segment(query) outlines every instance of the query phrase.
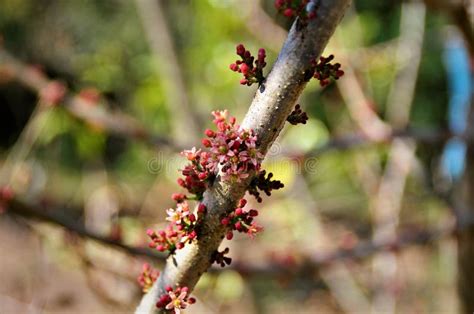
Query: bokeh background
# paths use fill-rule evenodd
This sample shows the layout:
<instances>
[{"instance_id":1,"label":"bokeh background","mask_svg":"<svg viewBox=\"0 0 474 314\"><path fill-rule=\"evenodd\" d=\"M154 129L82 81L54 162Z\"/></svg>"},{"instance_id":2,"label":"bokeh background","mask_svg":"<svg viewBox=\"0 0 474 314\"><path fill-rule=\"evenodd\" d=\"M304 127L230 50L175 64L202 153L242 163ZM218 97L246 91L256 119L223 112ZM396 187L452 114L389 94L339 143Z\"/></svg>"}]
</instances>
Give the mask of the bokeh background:
<instances>
[{"instance_id":1,"label":"bokeh background","mask_svg":"<svg viewBox=\"0 0 474 314\"><path fill-rule=\"evenodd\" d=\"M267 50L269 69L277 56L291 22L276 12L272 1L203 0L185 1L132 0L0 0L0 185L4 187L0 218L0 313L96 313L133 311L142 294L136 279L145 260L160 269L163 256L147 250L145 229L163 227L166 208L173 206L170 194L179 190L176 180L185 161L178 153L182 148L198 145L202 132L211 125L211 110L228 109L239 121L245 114L257 87L240 86L239 76L228 68L236 60L235 47L240 42L253 52L262 47ZM266 230L254 240L242 235L222 245L230 248L233 265L221 271L218 266L202 278L194 293L199 301L187 313L387 313L457 312L474 299L463 291L470 290L469 264L462 263L462 256L474 257L474 252L462 246L473 220L469 214L472 179L466 173L474 163L469 161L469 107L473 100L473 4L469 1L399 1L355 0L323 55L334 54L346 74L336 83L322 89L315 80L309 83L299 102L310 117L307 125L286 126L263 165L286 185L261 204L247 197L262 214L257 218ZM62 99L53 106L55 97Z\"/></svg>"}]
</instances>

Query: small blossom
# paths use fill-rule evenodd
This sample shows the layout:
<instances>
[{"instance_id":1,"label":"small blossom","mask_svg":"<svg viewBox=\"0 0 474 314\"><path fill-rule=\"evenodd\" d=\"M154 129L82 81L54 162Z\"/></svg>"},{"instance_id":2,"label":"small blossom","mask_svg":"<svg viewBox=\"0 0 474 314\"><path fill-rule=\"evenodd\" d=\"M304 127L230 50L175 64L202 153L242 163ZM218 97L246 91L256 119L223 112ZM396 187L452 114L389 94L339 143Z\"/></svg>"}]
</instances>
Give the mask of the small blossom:
<instances>
[{"instance_id":1,"label":"small blossom","mask_svg":"<svg viewBox=\"0 0 474 314\"><path fill-rule=\"evenodd\" d=\"M262 227L258 225L254 222L247 228L247 234L252 238L259 232L263 230L263 227Z\"/></svg>"},{"instance_id":2,"label":"small blossom","mask_svg":"<svg viewBox=\"0 0 474 314\"><path fill-rule=\"evenodd\" d=\"M195 298L188 296L189 289L186 287L177 287L174 291L171 287L167 287L166 293L160 296L159 300L156 305L159 308L171 311L176 314L180 314L182 309L186 309L188 305L193 304L196 302Z\"/></svg>"},{"instance_id":3,"label":"small blossom","mask_svg":"<svg viewBox=\"0 0 474 314\"><path fill-rule=\"evenodd\" d=\"M142 288L143 293L147 293L151 288L153 284L157 279L160 273L159 271L152 268L149 263L144 263L142 267L142 272L137 279L139 284Z\"/></svg>"},{"instance_id":4,"label":"small blossom","mask_svg":"<svg viewBox=\"0 0 474 314\"><path fill-rule=\"evenodd\" d=\"M196 148L194 147L190 150L184 150L182 153L182 155L186 157L187 159L191 161L195 160L200 152L200 150L196 150Z\"/></svg>"}]
</instances>

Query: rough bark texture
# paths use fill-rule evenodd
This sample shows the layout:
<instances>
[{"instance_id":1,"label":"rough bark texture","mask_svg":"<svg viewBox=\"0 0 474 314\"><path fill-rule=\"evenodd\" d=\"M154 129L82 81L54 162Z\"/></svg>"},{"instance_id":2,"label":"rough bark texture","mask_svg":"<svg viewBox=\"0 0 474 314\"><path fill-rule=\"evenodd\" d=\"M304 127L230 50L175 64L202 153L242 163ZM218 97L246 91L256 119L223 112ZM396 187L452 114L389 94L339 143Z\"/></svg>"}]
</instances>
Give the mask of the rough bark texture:
<instances>
[{"instance_id":1,"label":"rough bark texture","mask_svg":"<svg viewBox=\"0 0 474 314\"><path fill-rule=\"evenodd\" d=\"M312 59L319 57L352 0L320 0L319 3L318 16L304 27L297 20L293 25L276 62L264 85L259 88L243 121L242 127L254 130L258 137L258 145L261 152L265 154L280 132L307 82L309 76L306 72ZM135 313L154 313L159 311L155 305L160 295L164 294L166 286L187 286L192 290L203 273L209 268L211 255L219 246L227 230L220 223L222 215L234 209L238 200L242 198L250 180L237 184L231 184L221 181L218 177L213 186L205 192L203 202L209 210L204 220L198 241L177 251L175 255L168 258L166 265L159 278L151 290L143 298Z\"/></svg>"}]
</instances>

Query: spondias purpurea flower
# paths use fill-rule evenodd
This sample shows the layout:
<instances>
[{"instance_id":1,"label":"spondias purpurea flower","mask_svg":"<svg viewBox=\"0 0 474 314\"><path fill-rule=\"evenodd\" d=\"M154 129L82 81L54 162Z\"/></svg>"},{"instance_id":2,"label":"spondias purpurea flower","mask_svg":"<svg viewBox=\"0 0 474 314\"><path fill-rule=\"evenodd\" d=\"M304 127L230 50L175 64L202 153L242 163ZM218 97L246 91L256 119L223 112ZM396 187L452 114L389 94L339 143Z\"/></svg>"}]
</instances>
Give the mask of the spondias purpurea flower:
<instances>
[{"instance_id":1,"label":"spondias purpurea flower","mask_svg":"<svg viewBox=\"0 0 474 314\"><path fill-rule=\"evenodd\" d=\"M158 301L156 304L157 308L163 309L171 313L180 314L182 310L186 309L188 305L194 304L197 300L193 297L189 297L189 291L188 287L178 287L174 289L169 286L165 288L167 292L160 296Z\"/></svg>"},{"instance_id":2,"label":"spondias purpurea flower","mask_svg":"<svg viewBox=\"0 0 474 314\"><path fill-rule=\"evenodd\" d=\"M160 273L158 270L152 268L150 264L146 263L144 263L142 267L142 273L138 276L137 280L139 284L142 288L142 290L144 293L148 292L151 288L153 284L157 279Z\"/></svg>"}]
</instances>

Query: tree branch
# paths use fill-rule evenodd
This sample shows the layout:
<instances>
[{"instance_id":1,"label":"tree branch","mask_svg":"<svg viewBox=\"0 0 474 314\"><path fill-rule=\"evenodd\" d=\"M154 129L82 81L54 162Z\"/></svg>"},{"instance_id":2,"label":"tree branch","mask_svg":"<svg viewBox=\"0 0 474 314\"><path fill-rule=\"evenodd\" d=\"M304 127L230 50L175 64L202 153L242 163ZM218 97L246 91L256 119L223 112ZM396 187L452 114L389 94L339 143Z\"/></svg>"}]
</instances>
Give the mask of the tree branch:
<instances>
[{"instance_id":1,"label":"tree branch","mask_svg":"<svg viewBox=\"0 0 474 314\"><path fill-rule=\"evenodd\" d=\"M104 129L111 133L143 141L155 147L171 147L178 150L175 144L167 138L153 134L140 125L140 123L130 116L117 111L113 112L100 105L92 105L81 97L72 93L68 90L61 103L66 111L73 116L90 124ZM44 88L53 82L47 76L18 60L0 47L0 65L6 76L12 78L36 93L40 94Z\"/></svg>"},{"instance_id":2,"label":"tree branch","mask_svg":"<svg viewBox=\"0 0 474 314\"><path fill-rule=\"evenodd\" d=\"M298 20L293 24L287 39L273 68L266 81L257 92L241 126L246 129L253 129L258 137L258 149L265 154L280 132L307 82L305 71L309 66L312 59L319 57L352 0L321 0L318 12L318 17L310 21L304 28ZM221 181L219 175L214 185L205 192L203 203L207 206L208 212L202 223L200 235L198 240L178 251L175 256L170 256L161 275L151 290L145 295L135 313L157 313L156 302L165 291L165 286L187 286L191 291L201 276L209 267L212 254L216 251L225 235L226 229L220 222L221 216L234 209L238 200L243 196L252 176L246 181L236 184Z\"/></svg>"},{"instance_id":3,"label":"tree branch","mask_svg":"<svg viewBox=\"0 0 474 314\"><path fill-rule=\"evenodd\" d=\"M61 210L53 210L55 211L48 210L27 204L17 199L8 200L7 207L10 213L24 217L36 219L52 223L65 228L69 231L74 233L82 237L88 238L96 241L119 249L132 255L139 256L145 256L160 260L164 260L163 254L159 254L156 250L152 250L145 248L130 246L116 240L88 230L82 223L78 223L78 220L67 215L67 211Z\"/></svg>"}]
</instances>

